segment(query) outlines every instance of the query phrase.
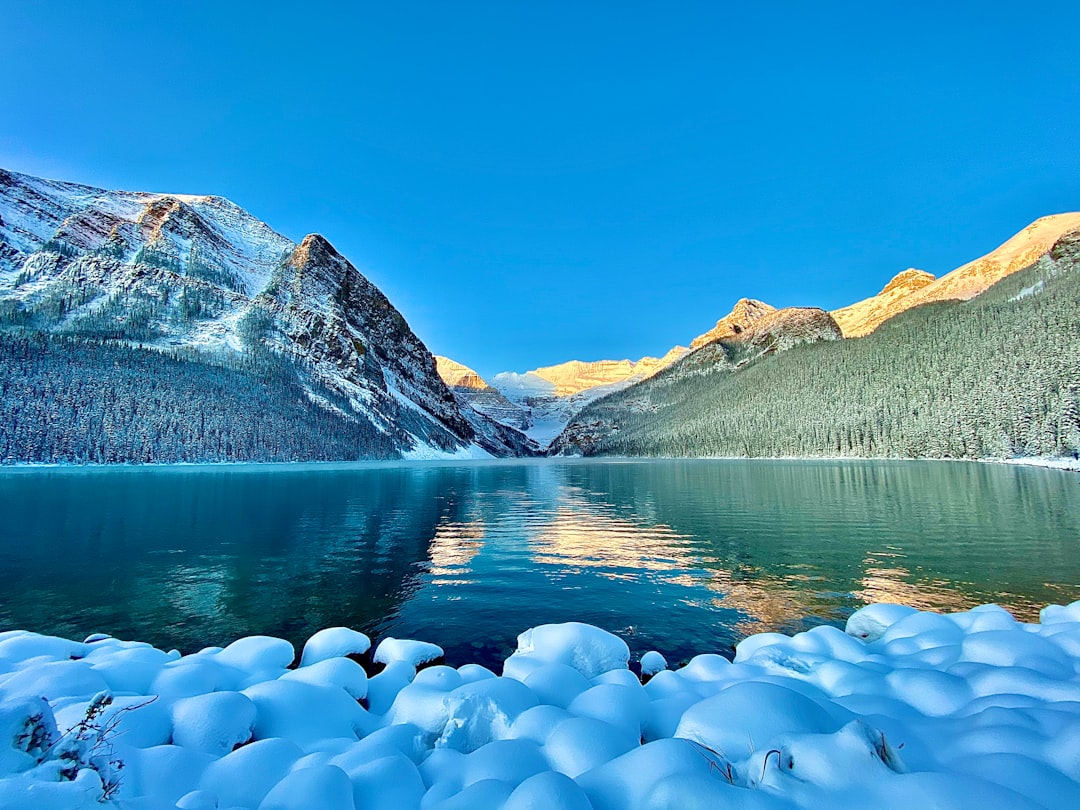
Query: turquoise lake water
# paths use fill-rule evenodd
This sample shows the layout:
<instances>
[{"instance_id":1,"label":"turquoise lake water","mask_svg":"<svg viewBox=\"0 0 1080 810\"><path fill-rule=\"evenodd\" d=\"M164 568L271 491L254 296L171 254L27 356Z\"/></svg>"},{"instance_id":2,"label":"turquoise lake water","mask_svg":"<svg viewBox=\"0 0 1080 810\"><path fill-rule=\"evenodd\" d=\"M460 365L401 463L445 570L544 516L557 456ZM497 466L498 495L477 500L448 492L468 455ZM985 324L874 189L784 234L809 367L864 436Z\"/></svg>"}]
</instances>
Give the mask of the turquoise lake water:
<instances>
[{"instance_id":1,"label":"turquoise lake water","mask_svg":"<svg viewBox=\"0 0 1080 810\"><path fill-rule=\"evenodd\" d=\"M300 647L309 634L325 626L348 625L372 635L419 638L443 645L450 663L497 663L513 648L518 632L541 623L578 619L623 634L636 655L657 648L673 663L701 652L725 652L747 634L769 630L793 632L821 623L841 624L853 610L870 601L894 601L934 610L959 610L994 600L1030 621L1044 604L1080 600L1080 475L1052 470L969 463L796 461L539 461L528 462L24 469L0 470L0 630L22 628L79 639L97 631L189 652L251 634L281 635Z\"/></svg>"}]
</instances>

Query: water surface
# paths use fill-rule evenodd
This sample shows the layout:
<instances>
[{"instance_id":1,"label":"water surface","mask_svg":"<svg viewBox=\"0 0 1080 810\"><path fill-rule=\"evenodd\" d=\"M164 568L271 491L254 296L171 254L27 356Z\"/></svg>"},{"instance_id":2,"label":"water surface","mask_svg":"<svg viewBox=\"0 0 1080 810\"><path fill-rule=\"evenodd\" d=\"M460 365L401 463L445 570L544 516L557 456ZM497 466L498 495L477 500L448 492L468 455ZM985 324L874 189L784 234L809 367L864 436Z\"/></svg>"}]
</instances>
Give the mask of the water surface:
<instances>
[{"instance_id":1,"label":"water surface","mask_svg":"<svg viewBox=\"0 0 1080 810\"><path fill-rule=\"evenodd\" d=\"M765 630L792 632L822 623L841 624L854 609L870 601L893 601L936 610L958 610L995 600L1030 621L1045 604L1080 599L1080 475L1052 470L962 463L791 461L540 461L506 463L169 467L9 470L0 473L0 629L22 628L77 638L99 631L188 652L256 633L284 636L298 646L321 626L348 625L372 635L423 638L443 645L452 664L473 661L494 665L512 649L516 633L539 623L573 620L590 622L622 634L636 653L657 648L675 662L704 651L726 652L744 635Z\"/></svg>"}]
</instances>

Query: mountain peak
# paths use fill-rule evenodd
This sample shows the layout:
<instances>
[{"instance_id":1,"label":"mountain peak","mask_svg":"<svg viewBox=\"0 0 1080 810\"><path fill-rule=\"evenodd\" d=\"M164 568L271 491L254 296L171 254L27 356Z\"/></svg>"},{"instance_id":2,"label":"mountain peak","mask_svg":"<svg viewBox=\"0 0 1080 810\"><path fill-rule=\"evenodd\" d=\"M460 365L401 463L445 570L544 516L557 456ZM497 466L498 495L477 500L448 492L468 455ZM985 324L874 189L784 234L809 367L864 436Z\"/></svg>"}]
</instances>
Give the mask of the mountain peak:
<instances>
[{"instance_id":1,"label":"mountain peak","mask_svg":"<svg viewBox=\"0 0 1080 810\"><path fill-rule=\"evenodd\" d=\"M719 339L729 338L737 336L746 330L756 321L768 314L777 311L775 307L755 299L741 298L736 303L730 313L718 321L713 328L694 339L690 344L691 349L695 349Z\"/></svg>"},{"instance_id":2,"label":"mountain peak","mask_svg":"<svg viewBox=\"0 0 1080 810\"><path fill-rule=\"evenodd\" d=\"M935 281L936 277L932 274L925 271L913 268L908 268L894 276L882 290L880 294L885 294L897 289L913 290L921 288Z\"/></svg>"},{"instance_id":3,"label":"mountain peak","mask_svg":"<svg viewBox=\"0 0 1080 810\"><path fill-rule=\"evenodd\" d=\"M474 390L485 390L490 389L489 384L474 370L447 357L434 355L437 371L444 382L452 388L458 387Z\"/></svg>"},{"instance_id":4,"label":"mountain peak","mask_svg":"<svg viewBox=\"0 0 1080 810\"><path fill-rule=\"evenodd\" d=\"M342 258L330 242L320 234L313 233L306 235L294 251L290 260L290 265L297 268L305 266L313 262L322 262L331 261Z\"/></svg>"},{"instance_id":5,"label":"mountain peak","mask_svg":"<svg viewBox=\"0 0 1080 810\"><path fill-rule=\"evenodd\" d=\"M910 269L899 274L877 295L831 312L846 337L859 337L873 332L881 323L912 307L935 301L952 300L968 300L980 294L1001 279L1030 265L1049 252L1062 236L1080 230L1080 213L1064 213L1039 218L992 251L936 279L928 273Z\"/></svg>"}]
</instances>

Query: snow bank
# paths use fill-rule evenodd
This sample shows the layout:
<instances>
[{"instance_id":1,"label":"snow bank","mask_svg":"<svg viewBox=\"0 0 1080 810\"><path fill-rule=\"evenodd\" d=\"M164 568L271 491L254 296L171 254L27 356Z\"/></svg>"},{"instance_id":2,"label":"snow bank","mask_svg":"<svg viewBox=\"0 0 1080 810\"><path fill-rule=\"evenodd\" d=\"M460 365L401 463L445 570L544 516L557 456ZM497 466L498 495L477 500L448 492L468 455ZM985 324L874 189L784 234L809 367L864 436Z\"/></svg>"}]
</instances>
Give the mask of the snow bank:
<instances>
[{"instance_id":1,"label":"snow bank","mask_svg":"<svg viewBox=\"0 0 1080 810\"><path fill-rule=\"evenodd\" d=\"M613 634L582 624L547 625L523 632L500 677L478 665L417 667L442 656L442 649L424 642L384 639L373 658L386 666L371 677L349 656L368 652L368 638L343 627L313 635L295 670L291 644L258 636L186 656L96 635L81 643L16 631L0 633L0 808L181 810L408 810L695 808L1071 808L1080 806L1080 607L1079 603L1045 608L1038 624L1023 624L995 605L943 616L893 605L872 605L853 614L845 631L823 626L791 637L764 633L739 643L734 661L706 653L673 670L658 651L641 656L643 684L628 668L628 645Z\"/></svg>"}]
</instances>

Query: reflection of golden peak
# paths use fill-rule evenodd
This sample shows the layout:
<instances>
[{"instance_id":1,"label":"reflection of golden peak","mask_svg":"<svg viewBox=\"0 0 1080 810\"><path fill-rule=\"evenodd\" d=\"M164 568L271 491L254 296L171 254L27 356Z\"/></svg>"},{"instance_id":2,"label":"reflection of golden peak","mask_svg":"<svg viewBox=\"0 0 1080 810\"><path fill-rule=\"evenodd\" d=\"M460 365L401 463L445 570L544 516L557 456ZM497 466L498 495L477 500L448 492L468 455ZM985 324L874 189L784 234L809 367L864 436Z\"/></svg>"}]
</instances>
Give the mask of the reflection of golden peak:
<instances>
[{"instance_id":1,"label":"reflection of golden peak","mask_svg":"<svg viewBox=\"0 0 1080 810\"><path fill-rule=\"evenodd\" d=\"M662 571L675 571L695 566L687 552L684 536L676 533L667 525L644 526L615 516L596 515L595 511L581 511L565 505L557 511L551 521L531 537L532 559L536 564L569 563L592 568ZM625 578L615 570L601 573L613 579Z\"/></svg>"},{"instance_id":2,"label":"reflection of golden peak","mask_svg":"<svg viewBox=\"0 0 1080 810\"><path fill-rule=\"evenodd\" d=\"M482 520L475 520L468 523L443 523L437 527L429 546L429 556L431 563L431 573L435 575L445 575L469 570L468 565L482 547L485 534L485 526Z\"/></svg>"}]
</instances>

